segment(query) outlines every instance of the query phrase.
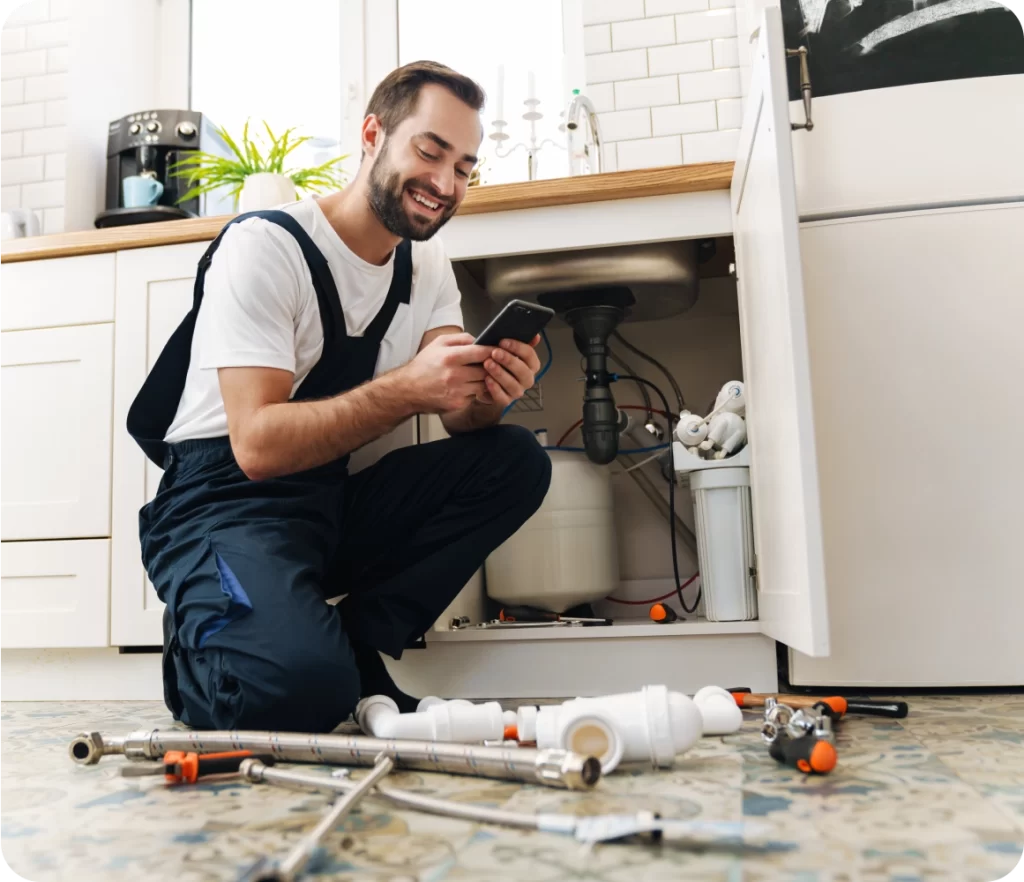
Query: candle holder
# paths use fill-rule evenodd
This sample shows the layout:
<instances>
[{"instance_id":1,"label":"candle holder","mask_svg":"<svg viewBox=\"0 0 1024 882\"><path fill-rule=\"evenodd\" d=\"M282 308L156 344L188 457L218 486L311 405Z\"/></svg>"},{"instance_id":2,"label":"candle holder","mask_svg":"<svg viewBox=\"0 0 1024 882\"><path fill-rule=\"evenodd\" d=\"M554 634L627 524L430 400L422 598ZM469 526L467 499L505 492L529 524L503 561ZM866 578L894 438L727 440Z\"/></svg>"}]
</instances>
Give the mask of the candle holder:
<instances>
[{"instance_id":1,"label":"candle holder","mask_svg":"<svg viewBox=\"0 0 1024 882\"><path fill-rule=\"evenodd\" d=\"M508 122L502 119L493 120L494 131L487 137L495 142L495 155L499 158L506 158L522 147L527 152L528 180L534 181L537 168L537 155L548 144L562 150L567 150L567 146L559 143L550 137L537 142L537 121L545 116L537 108L541 101L536 98L526 98L523 103L528 108L520 117L529 123L529 140L525 142L518 142L509 148L503 149L502 144L511 138L504 130ZM560 132L565 130L564 123L558 127Z\"/></svg>"}]
</instances>

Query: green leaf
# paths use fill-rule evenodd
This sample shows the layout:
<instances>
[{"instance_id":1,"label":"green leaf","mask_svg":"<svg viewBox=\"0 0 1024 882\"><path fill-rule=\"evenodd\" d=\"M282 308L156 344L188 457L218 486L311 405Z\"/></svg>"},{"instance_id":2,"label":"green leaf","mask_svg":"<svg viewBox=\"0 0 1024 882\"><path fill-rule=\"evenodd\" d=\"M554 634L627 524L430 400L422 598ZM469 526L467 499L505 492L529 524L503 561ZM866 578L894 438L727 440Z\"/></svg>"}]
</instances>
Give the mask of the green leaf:
<instances>
[{"instance_id":1,"label":"green leaf","mask_svg":"<svg viewBox=\"0 0 1024 882\"><path fill-rule=\"evenodd\" d=\"M250 138L250 120L247 119L238 142L223 128L216 129L233 155L227 157L202 151L189 153L167 168L170 173L185 180L188 187L186 194L178 199L179 203L203 194L224 188L236 199L248 175L263 172L283 174L290 178L297 189L315 193L340 189L347 183L347 176L340 164L349 154L333 158L316 167L285 170L285 161L298 147L310 140L311 136L295 136L296 127L288 128L278 136L266 121L261 122L267 136L257 132Z\"/></svg>"}]
</instances>

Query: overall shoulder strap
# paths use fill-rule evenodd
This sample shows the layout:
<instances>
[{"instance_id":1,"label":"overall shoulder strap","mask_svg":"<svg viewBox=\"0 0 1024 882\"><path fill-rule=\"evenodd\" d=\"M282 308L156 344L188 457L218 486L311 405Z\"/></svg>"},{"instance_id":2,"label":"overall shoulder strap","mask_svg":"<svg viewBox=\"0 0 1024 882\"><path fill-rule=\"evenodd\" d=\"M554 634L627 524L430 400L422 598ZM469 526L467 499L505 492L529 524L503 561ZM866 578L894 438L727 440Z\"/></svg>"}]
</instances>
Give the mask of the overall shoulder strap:
<instances>
[{"instance_id":1,"label":"overall shoulder strap","mask_svg":"<svg viewBox=\"0 0 1024 882\"><path fill-rule=\"evenodd\" d=\"M338 292L326 258L299 222L288 212L276 209L249 212L233 218L223 229L201 258L194 300L196 308L202 295L199 282L210 264L224 234L231 225L250 218L258 218L273 223L287 231L295 240L309 269L314 289L317 295L325 346L332 342L339 328L344 328Z\"/></svg>"},{"instance_id":2,"label":"overall shoulder strap","mask_svg":"<svg viewBox=\"0 0 1024 882\"><path fill-rule=\"evenodd\" d=\"M295 218L282 210L253 211L237 216L227 223L200 258L194 286L192 308L167 341L130 408L126 421L128 431L151 460L163 468L167 449L163 439L176 414L184 388L190 363L192 340L198 313L202 300L206 273L227 229L234 224L252 217L258 217L281 227L291 234L298 244L307 263L317 296L326 347L345 326L337 291L325 257Z\"/></svg>"}]
</instances>

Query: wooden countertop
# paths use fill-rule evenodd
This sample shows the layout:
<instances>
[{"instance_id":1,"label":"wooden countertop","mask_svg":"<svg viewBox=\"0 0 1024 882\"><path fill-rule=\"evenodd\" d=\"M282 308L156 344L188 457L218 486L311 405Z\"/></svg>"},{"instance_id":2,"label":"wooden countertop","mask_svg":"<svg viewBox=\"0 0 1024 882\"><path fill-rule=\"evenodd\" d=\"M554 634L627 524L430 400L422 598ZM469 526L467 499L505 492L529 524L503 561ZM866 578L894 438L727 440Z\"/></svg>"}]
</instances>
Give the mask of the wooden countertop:
<instances>
[{"instance_id":1,"label":"wooden countertop","mask_svg":"<svg viewBox=\"0 0 1024 882\"><path fill-rule=\"evenodd\" d=\"M675 166L528 182L471 188L458 212L458 217L483 213L703 191L729 189L734 163L723 162ZM10 240L3 242L0 262L4 263L81 255L173 244L212 240L231 216L203 218L118 227Z\"/></svg>"}]
</instances>

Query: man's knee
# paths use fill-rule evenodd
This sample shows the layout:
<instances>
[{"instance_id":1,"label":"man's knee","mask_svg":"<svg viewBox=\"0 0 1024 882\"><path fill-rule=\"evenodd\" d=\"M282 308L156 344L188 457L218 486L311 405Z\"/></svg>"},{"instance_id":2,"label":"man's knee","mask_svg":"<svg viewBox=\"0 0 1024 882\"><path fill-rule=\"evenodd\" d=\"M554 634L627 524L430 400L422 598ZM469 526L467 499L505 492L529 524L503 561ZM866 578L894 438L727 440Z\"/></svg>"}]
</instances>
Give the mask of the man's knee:
<instances>
[{"instance_id":1,"label":"man's knee","mask_svg":"<svg viewBox=\"0 0 1024 882\"><path fill-rule=\"evenodd\" d=\"M317 640L294 641L286 648L271 648L262 659L236 651L221 650L218 667L211 679L211 707L214 729L251 729L329 733L352 713L360 696L360 677L350 647L332 642L317 646Z\"/></svg>"},{"instance_id":2,"label":"man's knee","mask_svg":"<svg viewBox=\"0 0 1024 882\"><path fill-rule=\"evenodd\" d=\"M499 461L507 482L525 502L531 502L535 510L541 504L550 484L552 467L549 455L529 429L515 425L500 425L492 428L494 455Z\"/></svg>"}]
</instances>

